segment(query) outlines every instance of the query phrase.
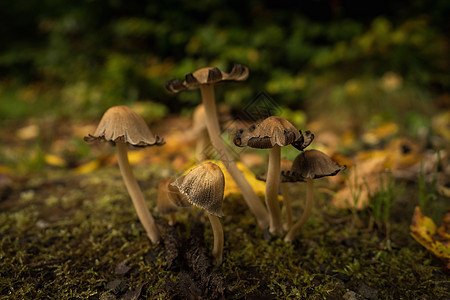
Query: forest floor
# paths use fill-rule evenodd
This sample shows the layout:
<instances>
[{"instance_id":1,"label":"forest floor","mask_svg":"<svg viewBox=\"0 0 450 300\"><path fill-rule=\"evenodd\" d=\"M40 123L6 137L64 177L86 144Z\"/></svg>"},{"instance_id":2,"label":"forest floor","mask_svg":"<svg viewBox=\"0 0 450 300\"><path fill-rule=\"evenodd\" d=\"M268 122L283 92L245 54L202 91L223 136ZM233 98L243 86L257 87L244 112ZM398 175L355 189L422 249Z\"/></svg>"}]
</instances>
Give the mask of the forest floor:
<instances>
[{"instance_id":1,"label":"forest floor","mask_svg":"<svg viewBox=\"0 0 450 300\"><path fill-rule=\"evenodd\" d=\"M398 175L415 169L414 176L389 176L377 190L362 195L368 203L344 207L336 202L336 195L352 181L352 162L356 156L333 156L350 167L337 179L317 181L312 216L292 243L284 243L282 237L273 237L259 228L240 194L227 195L223 205L224 216L221 220L225 235L224 260L220 266L213 266L211 256L213 240L212 230L204 214L196 208L179 211L175 226L169 226L166 218L155 211L158 185L166 177L177 178L193 161L194 143L179 141L190 121L173 117L170 128L162 129L161 124L155 125L166 138L167 145L130 152L133 169L162 234L161 244L152 245L138 219L119 172L113 148L106 145L85 146L82 137L93 130L96 124L39 124L40 135L33 133L33 123L21 124L15 128L1 129L2 139L12 141L4 156L15 154L23 159L16 161L16 169L5 163L0 168L0 299L288 299L450 299L450 280L445 262L435 256L410 236L410 227L416 206L431 198L425 211L439 226L449 205L448 196L437 193L426 180L422 182L417 168L427 149L420 148L420 160L410 156L393 161L383 161ZM295 220L300 217L304 203L305 187L301 182L289 185ZM242 160L256 174L264 171L267 153L240 153ZM396 137L374 146L389 158L396 154L389 146L399 141ZM330 133L317 134L317 145L331 147ZM403 140L397 146L406 157L416 147ZM377 214L374 199L384 201L380 208L384 215ZM48 140L51 146L44 146L34 154L36 139L43 146ZM83 160L70 154L70 147L76 147ZM366 173L380 172L378 167L366 165ZM296 154L294 148L285 153L291 160ZM371 152L370 158L380 158L380 152ZM46 128L53 128L51 136L46 136ZM382 181L378 174L374 182Z\"/></svg>"}]
</instances>

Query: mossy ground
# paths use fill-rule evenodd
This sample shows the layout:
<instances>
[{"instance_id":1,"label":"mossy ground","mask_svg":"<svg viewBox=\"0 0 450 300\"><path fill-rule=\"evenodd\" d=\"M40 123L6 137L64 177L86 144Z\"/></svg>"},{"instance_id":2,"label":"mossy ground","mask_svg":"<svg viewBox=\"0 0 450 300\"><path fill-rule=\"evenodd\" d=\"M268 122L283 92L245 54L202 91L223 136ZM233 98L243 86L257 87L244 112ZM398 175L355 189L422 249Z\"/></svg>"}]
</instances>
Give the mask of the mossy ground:
<instances>
[{"instance_id":1,"label":"mossy ground","mask_svg":"<svg viewBox=\"0 0 450 300\"><path fill-rule=\"evenodd\" d=\"M136 298L160 299L192 297L238 299L338 299L356 293L370 299L444 299L450 297L450 279L442 270L442 263L409 236L409 226L415 203L411 203L408 191L394 201L391 219L391 246L387 247L383 228L368 230L369 211L358 212L360 224L349 211L329 208L326 195L317 197L312 217L292 244L285 244L281 238L271 239L255 225L255 220L239 195L228 197L223 204L225 216L222 220L225 234L224 262L220 267L213 268L208 261L201 271L216 275L205 286L201 273L191 277L188 272L197 272L196 267L184 262L186 255L169 256L167 242L152 246L139 222L117 167L109 166L83 176L56 170L17 181L1 189L0 216L0 299L95 299ZM210 254L213 238L209 224L200 211L193 208L179 214L177 224L171 235L180 241L175 248L180 252L198 242ZM158 182L165 176L175 176L168 166L138 167L136 173L150 207L155 208ZM303 184L293 184L290 188L291 196L301 195L293 199L294 215L297 219L301 213L304 189ZM157 219L163 231L168 234L166 222L161 217ZM411 193L416 192L416 187L411 187Z\"/></svg>"}]
</instances>

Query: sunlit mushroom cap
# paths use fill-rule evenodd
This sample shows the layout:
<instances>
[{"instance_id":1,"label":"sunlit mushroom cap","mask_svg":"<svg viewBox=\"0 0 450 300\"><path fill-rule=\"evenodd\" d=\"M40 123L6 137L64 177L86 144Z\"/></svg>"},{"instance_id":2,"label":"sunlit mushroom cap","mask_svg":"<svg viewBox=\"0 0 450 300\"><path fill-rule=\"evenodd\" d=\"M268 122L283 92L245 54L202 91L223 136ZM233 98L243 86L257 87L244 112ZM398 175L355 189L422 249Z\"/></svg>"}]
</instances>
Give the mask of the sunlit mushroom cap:
<instances>
[{"instance_id":1,"label":"sunlit mushroom cap","mask_svg":"<svg viewBox=\"0 0 450 300\"><path fill-rule=\"evenodd\" d=\"M213 163L209 162L206 162L193 169L187 174L178 178L172 185L177 186L181 193L185 195L190 203L205 210L210 214L215 215L220 217L223 216L222 207L225 183L224 175L220 167Z\"/></svg>"},{"instance_id":2,"label":"sunlit mushroom cap","mask_svg":"<svg viewBox=\"0 0 450 300\"><path fill-rule=\"evenodd\" d=\"M163 145L165 142L157 136L154 136L143 119L135 112L126 106L115 106L108 109L103 116L94 134L90 134L83 139L88 142L99 141L105 141L114 143L118 142L127 143L130 145L140 147L145 147L155 145Z\"/></svg>"},{"instance_id":3,"label":"sunlit mushroom cap","mask_svg":"<svg viewBox=\"0 0 450 300\"><path fill-rule=\"evenodd\" d=\"M265 119L260 123L245 130L240 130L234 139L234 144L241 147L248 146L254 148L266 149L274 147L275 145L284 146L294 143L294 142L303 143L303 134L298 130L288 121L281 117L276 116L272 116Z\"/></svg>"},{"instance_id":4,"label":"sunlit mushroom cap","mask_svg":"<svg viewBox=\"0 0 450 300\"><path fill-rule=\"evenodd\" d=\"M288 177L290 176L294 178L298 177L307 179L308 178L314 179L319 178L326 176L333 176L346 168L346 166L341 166L335 162L328 156L324 153L320 151L316 150L306 150L297 156L293 163L292 168L290 173L284 175Z\"/></svg>"},{"instance_id":5,"label":"sunlit mushroom cap","mask_svg":"<svg viewBox=\"0 0 450 300\"><path fill-rule=\"evenodd\" d=\"M198 70L193 73L186 74L184 82L178 79L174 79L166 82L166 87L170 92L177 93L189 89L196 89L200 87L200 85L207 84L213 84L226 81L242 81L247 79L249 74L248 68L239 64L234 64L230 73L226 73L222 71L217 68L209 68L211 67L203 68Z\"/></svg>"},{"instance_id":6,"label":"sunlit mushroom cap","mask_svg":"<svg viewBox=\"0 0 450 300\"><path fill-rule=\"evenodd\" d=\"M160 183L158 187L158 191L157 206L158 212L163 215L167 214L176 213L179 207L187 207L191 205L187 200L187 198L182 194L181 194L176 186L171 185L175 180L171 178L167 178Z\"/></svg>"}]
</instances>

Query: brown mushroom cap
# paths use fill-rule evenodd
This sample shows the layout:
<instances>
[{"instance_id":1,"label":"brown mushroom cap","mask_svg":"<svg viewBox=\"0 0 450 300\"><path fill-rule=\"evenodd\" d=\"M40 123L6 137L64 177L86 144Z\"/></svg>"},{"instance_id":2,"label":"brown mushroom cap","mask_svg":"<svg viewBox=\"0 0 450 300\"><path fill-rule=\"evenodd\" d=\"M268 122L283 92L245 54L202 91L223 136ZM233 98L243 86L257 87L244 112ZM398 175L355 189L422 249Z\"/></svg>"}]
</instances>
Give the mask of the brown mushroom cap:
<instances>
[{"instance_id":1,"label":"brown mushroom cap","mask_svg":"<svg viewBox=\"0 0 450 300\"><path fill-rule=\"evenodd\" d=\"M211 67L203 68L198 70L193 73L188 73L185 77L185 81L183 81L176 79L166 82L166 87L170 92L177 93L189 89L196 89L200 87L200 85L207 84L213 84L226 81L242 81L248 78L249 72L248 68L239 64L234 64L230 73L226 73L222 71L217 68L209 68Z\"/></svg>"},{"instance_id":2,"label":"brown mushroom cap","mask_svg":"<svg viewBox=\"0 0 450 300\"><path fill-rule=\"evenodd\" d=\"M333 176L346 168L346 166L341 166L335 162L328 156L324 153L318 150L306 150L298 155L294 161L292 168L290 173L285 174L285 176L290 177L296 178L300 177L305 179L310 178L312 179L319 178L326 176Z\"/></svg>"},{"instance_id":3,"label":"brown mushroom cap","mask_svg":"<svg viewBox=\"0 0 450 300\"><path fill-rule=\"evenodd\" d=\"M104 141L115 143L118 142L127 143L130 145L140 147L145 147L155 145L163 145L165 142L157 136L154 136L143 119L135 112L126 106L115 106L108 109L104 114L94 134L90 134L83 139L87 142Z\"/></svg>"},{"instance_id":4,"label":"brown mushroom cap","mask_svg":"<svg viewBox=\"0 0 450 300\"><path fill-rule=\"evenodd\" d=\"M301 151L303 150L311 144L315 137L313 133L310 132L312 131L306 130L304 134L302 134L303 136L303 140L301 139L292 143L292 146Z\"/></svg>"},{"instance_id":5,"label":"brown mushroom cap","mask_svg":"<svg viewBox=\"0 0 450 300\"><path fill-rule=\"evenodd\" d=\"M276 116L272 116L265 119L260 123L255 126L251 126L249 129L240 131L236 136L234 140L235 145L242 147L247 146L254 148L258 148L262 149L273 148L275 145L284 146L294 143L294 142L303 143L303 134L298 130L288 121L281 117Z\"/></svg>"},{"instance_id":6,"label":"brown mushroom cap","mask_svg":"<svg viewBox=\"0 0 450 300\"><path fill-rule=\"evenodd\" d=\"M190 203L205 210L210 214L221 217L223 216L222 207L223 198L225 183L224 175L220 167L213 163L210 162L206 162L193 169L187 174L178 178L171 184L177 187L181 193L185 195Z\"/></svg>"},{"instance_id":7,"label":"brown mushroom cap","mask_svg":"<svg viewBox=\"0 0 450 300\"><path fill-rule=\"evenodd\" d=\"M167 178L160 183L158 187L158 192L157 207L159 214L167 214L176 213L180 207L187 207L191 205L183 194L181 194L176 186L171 185L175 180L171 178Z\"/></svg>"}]
</instances>

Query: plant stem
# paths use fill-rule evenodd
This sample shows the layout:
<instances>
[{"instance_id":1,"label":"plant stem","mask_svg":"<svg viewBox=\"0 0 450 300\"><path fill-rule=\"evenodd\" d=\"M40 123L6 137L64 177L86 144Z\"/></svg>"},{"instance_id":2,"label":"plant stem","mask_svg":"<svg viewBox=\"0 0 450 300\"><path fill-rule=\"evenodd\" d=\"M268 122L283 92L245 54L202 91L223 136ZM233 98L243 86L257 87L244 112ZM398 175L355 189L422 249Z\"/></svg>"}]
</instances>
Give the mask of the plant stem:
<instances>
[{"instance_id":1,"label":"plant stem","mask_svg":"<svg viewBox=\"0 0 450 300\"><path fill-rule=\"evenodd\" d=\"M209 219L212 227L214 239L214 244L212 253L214 260L214 265L218 266L222 263L223 257L224 235L222 226L218 217L210 214L208 214Z\"/></svg>"},{"instance_id":2,"label":"plant stem","mask_svg":"<svg viewBox=\"0 0 450 300\"><path fill-rule=\"evenodd\" d=\"M280 207L278 201L278 190L280 182L280 170L281 148L277 143L269 152L269 157L267 177L266 184L266 205L269 211L270 225L269 231L273 234L282 234L281 216L281 212Z\"/></svg>"},{"instance_id":3,"label":"plant stem","mask_svg":"<svg viewBox=\"0 0 450 300\"><path fill-rule=\"evenodd\" d=\"M232 157L228 152L222 139L216 110L214 90L214 85L201 85L201 91L202 99L205 109L206 123L209 136L213 146L217 153L220 159L223 163L239 188L247 204L257 220L259 226L263 229L267 228L269 224L269 219L268 214L262 203L242 173L237 167Z\"/></svg>"},{"instance_id":4,"label":"plant stem","mask_svg":"<svg viewBox=\"0 0 450 300\"><path fill-rule=\"evenodd\" d=\"M287 231L288 230L289 230L292 225L292 213L291 200L288 191L287 187L288 183L284 182L286 183L280 183L281 191L283 197L283 201L285 208L285 217L286 219L284 224L283 225L283 229Z\"/></svg>"},{"instance_id":5,"label":"plant stem","mask_svg":"<svg viewBox=\"0 0 450 300\"><path fill-rule=\"evenodd\" d=\"M149 210L145 202L145 200L141 190L134 176L132 171L128 160L127 149L126 143L117 142L116 145L118 156L118 161L123 180L126 186L135 208L139 219L147 233L147 234L151 241L155 244L159 242L160 236L159 231Z\"/></svg>"},{"instance_id":6,"label":"plant stem","mask_svg":"<svg viewBox=\"0 0 450 300\"><path fill-rule=\"evenodd\" d=\"M292 242L295 236L298 231L306 222L309 218L310 217L313 204L313 199L314 183L312 178L308 178L307 181L306 201L304 211L302 217L294 224L285 237L284 241L287 242Z\"/></svg>"}]
</instances>

